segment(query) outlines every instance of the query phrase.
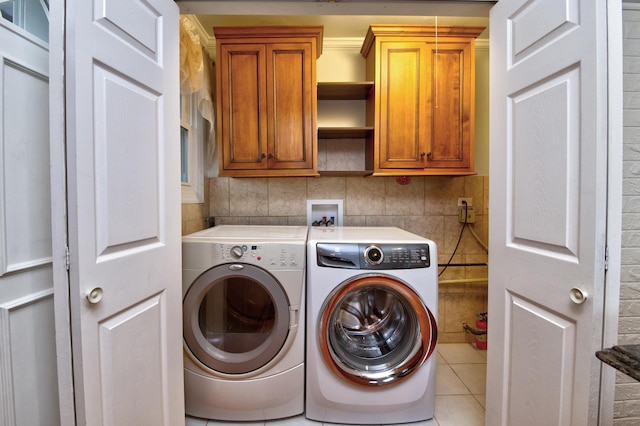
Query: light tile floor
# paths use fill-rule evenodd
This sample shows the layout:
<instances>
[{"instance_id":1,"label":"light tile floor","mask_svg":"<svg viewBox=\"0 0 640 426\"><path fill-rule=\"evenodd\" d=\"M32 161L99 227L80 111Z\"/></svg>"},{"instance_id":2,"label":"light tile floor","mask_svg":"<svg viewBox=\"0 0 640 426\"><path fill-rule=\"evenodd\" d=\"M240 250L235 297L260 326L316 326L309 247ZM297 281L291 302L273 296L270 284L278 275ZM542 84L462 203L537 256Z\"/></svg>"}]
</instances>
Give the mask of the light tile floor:
<instances>
[{"instance_id":1,"label":"light tile floor","mask_svg":"<svg viewBox=\"0 0 640 426\"><path fill-rule=\"evenodd\" d=\"M435 413L434 419L422 422L410 423L416 426L484 426L486 367L486 351L477 350L471 344L461 343L459 344L439 344L437 351L437 375ZM186 417L186 426L214 426L235 424L245 426L340 426L329 423L322 423L306 419L303 414L299 416L285 419L254 422L225 422Z\"/></svg>"}]
</instances>

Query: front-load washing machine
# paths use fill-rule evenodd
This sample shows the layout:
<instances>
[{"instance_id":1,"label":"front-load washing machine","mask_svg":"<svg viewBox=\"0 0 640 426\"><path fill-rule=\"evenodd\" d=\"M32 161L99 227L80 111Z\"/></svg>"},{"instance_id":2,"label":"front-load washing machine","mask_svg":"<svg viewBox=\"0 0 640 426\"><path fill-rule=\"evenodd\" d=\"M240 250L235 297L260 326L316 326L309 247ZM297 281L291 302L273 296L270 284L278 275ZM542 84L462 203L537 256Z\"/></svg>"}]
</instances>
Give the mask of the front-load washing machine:
<instances>
[{"instance_id":1,"label":"front-load washing machine","mask_svg":"<svg viewBox=\"0 0 640 426\"><path fill-rule=\"evenodd\" d=\"M183 311L185 410L188 415L209 419L240 421L282 418L301 414L304 409L304 368L305 252L307 233L307 226L217 226L183 237Z\"/></svg>"},{"instance_id":2,"label":"front-load washing machine","mask_svg":"<svg viewBox=\"0 0 640 426\"><path fill-rule=\"evenodd\" d=\"M350 424L386 424L419 421L432 418L434 413L436 360L434 354L437 338L437 251L433 241L394 227L311 227L307 244L307 280L306 417L316 421Z\"/></svg>"}]
</instances>

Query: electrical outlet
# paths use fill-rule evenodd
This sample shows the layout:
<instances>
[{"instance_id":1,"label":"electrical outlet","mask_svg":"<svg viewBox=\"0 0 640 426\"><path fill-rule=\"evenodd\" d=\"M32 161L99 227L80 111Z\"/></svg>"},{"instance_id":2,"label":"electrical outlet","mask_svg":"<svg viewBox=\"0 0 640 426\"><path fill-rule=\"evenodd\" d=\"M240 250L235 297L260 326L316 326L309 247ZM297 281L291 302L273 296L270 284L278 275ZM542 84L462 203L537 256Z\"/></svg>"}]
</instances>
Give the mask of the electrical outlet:
<instances>
[{"instance_id":1,"label":"electrical outlet","mask_svg":"<svg viewBox=\"0 0 640 426\"><path fill-rule=\"evenodd\" d=\"M464 201L465 203L466 201L466 207L472 207L473 203L472 204L473 199L470 197L467 198L463 197L459 197L457 201L457 206L460 207L465 207Z\"/></svg>"},{"instance_id":2,"label":"electrical outlet","mask_svg":"<svg viewBox=\"0 0 640 426\"><path fill-rule=\"evenodd\" d=\"M465 208L463 207L459 209L459 222L461 223L465 223L471 224L475 223L475 212L473 208ZM466 213L466 217L465 219L465 215Z\"/></svg>"}]
</instances>

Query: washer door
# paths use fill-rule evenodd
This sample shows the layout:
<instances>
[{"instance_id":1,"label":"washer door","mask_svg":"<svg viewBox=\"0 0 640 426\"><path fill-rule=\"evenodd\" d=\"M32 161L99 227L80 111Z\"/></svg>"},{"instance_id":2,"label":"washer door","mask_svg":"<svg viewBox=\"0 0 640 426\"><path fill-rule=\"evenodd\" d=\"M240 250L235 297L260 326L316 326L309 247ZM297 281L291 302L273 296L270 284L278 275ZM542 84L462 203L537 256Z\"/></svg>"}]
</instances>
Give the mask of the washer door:
<instances>
[{"instance_id":1,"label":"washer door","mask_svg":"<svg viewBox=\"0 0 640 426\"><path fill-rule=\"evenodd\" d=\"M334 373L345 380L362 385L373 386L385 385L396 383L409 376L419 368L435 349L437 334L436 320L417 294L406 284L396 278L378 274L357 276L345 282L330 294L320 313L319 324L319 347L325 361Z\"/></svg>"},{"instance_id":2,"label":"washer door","mask_svg":"<svg viewBox=\"0 0 640 426\"><path fill-rule=\"evenodd\" d=\"M189 288L183 300L183 332L187 347L200 362L215 371L226 374L244 374L257 370L266 365L278 354L283 347L289 333L289 302L285 292L277 280L263 269L247 264L221 264L200 275Z\"/></svg>"}]
</instances>

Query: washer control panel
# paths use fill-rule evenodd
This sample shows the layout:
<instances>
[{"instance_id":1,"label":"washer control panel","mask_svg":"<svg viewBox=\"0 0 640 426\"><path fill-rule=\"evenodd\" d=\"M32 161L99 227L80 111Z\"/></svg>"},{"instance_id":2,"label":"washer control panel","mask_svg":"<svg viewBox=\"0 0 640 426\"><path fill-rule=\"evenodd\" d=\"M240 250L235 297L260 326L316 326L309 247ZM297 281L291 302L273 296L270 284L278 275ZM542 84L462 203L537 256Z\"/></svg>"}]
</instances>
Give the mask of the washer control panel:
<instances>
[{"instance_id":1,"label":"washer control panel","mask_svg":"<svg viewBox=\"0 0 640 426\"><path fill-rule=\"evenodd\" d=\"M259 243L251 242L249 243L211 243L211 250L212 259L214 263L239 262L252 264L262 266L269 269L293 269L304 268L305 264L305 248L304 244Z\"/></svg>"},{"instance_id":2,"label":"washer control panel","mask_svg":"<svg viewBox=\"0 0 640 426\"><path fill-rule=\"evenodd\" d=\"M317 243L316 248L318 266L351 269L397 269L428 268L431 264L429 244L364 244L342 243Z\"/></svg>"}]
</instances>

